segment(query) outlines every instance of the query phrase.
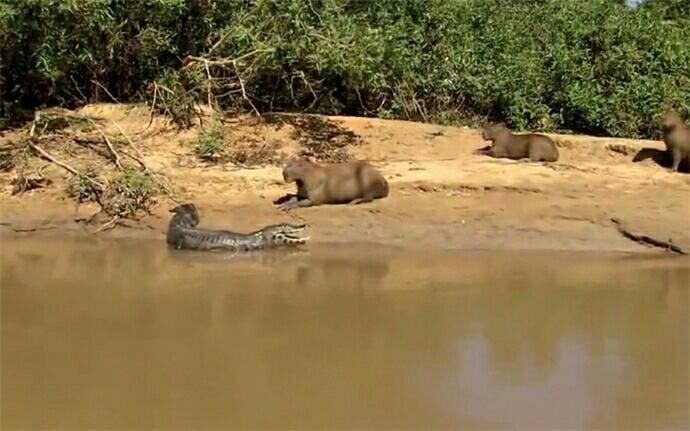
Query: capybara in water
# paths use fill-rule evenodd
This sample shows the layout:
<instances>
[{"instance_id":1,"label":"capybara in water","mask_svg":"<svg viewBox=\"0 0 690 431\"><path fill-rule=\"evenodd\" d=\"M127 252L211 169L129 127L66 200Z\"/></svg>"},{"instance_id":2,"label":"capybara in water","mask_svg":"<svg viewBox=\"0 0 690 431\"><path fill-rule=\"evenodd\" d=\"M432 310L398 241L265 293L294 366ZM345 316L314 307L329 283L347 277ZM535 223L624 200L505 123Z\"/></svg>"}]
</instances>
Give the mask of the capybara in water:
<instances>
[{"instance_id":1,"label":"capybara in water","mask_svg":"<svg viewBox=\"0 0 690 431\"><path fill-rule=\"evenodd\" d=\"M356 161L328 164L319 164L304 157L298 157L291 160L283 170L283 177L286 182L295 182L297 186L297 195L286 201L279 204L280 208L286 211L298 207L306 207L327 204L357 204L387 197L389 190L388 182L379 171L367 162Z\"/></svg>"},{"instance_id":2,"label":"capybara in water","mask_svg":"<svg viewBox=\"0 0 690 431\"><path fill-rule=\"evenodd\" d=\"M671 163L670 168L671 172L677 172L682 161L687 165L687 169L690 170L690 130L686 127L678 113L672 111L665 114L662 121L664 136L664 141L667 151L667 156Z\"/></svg>"},{"instance_id":3,"label":"capybara in water","mask_svg":"<svg viewBox=\"0 0 690 431\"><path fill-rule=\"evenodd\" d=\"M558 160L559 154L556 144L552 139L544 135L531 133L525 134L515 134L506 126L501 123L485 128L482 133L482 138L491 142L491 146L475 151L474 153L488 156L496 158L521 159L527 158L533 162L554 162Z\"/></svg>"}]
</instances>

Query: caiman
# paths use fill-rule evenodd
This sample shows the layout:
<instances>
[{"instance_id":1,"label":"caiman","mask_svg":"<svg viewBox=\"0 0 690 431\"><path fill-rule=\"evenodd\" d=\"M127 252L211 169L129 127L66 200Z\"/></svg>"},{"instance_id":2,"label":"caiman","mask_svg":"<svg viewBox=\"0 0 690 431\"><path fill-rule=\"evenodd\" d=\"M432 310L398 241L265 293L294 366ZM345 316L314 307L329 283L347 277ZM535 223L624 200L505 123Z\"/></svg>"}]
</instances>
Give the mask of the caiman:
<instances>
[{"instance_id":1,"label":"caiman","mask_svg":"<svg viewBox=\"0 0 690 431\"><path fill-rule=\"evenodd\" d=\"M194 204L186 203L169 210L174 214L169 223L167 235L167 242L170 247L180 250L227 251L251 251L282 247L292 247L305 244L309 237L304 234L307 227L307 224L295 225L285 223L269 225L250 233L241 233L224 230L216 230L196 228L200 221L199 214Z\"/></svg>"}]
</instances>

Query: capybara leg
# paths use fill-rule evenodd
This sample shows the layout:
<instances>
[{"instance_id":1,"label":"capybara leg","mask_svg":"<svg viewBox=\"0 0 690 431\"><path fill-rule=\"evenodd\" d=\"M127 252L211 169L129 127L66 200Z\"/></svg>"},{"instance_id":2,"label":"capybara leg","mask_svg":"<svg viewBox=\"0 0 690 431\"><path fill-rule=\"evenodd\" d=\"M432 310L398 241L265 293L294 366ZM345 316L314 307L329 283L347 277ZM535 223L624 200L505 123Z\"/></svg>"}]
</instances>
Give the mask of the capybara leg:
<instances>
[{"instance_id":1,"label":"capybara leg","mask_svg":"<svg viewBox=\"0 0 690 431\"><path fill-rule=\"evenodd\" d=\"M299 199L297 195L287 195L275 201L274 200L274 204L278 205L278 207L282 207L288 205L290 205L296 203Z\"/></svg>"},{"instance_id":2,"label":"capybara leg","mask_svg":"<svg viewBox=\"0 0 690 431\"><path fill-rule=\"evenodd\" d=\"M482 148L474 150L472 153L474 155L481 155L490 156L492 155L491 150L491 146L487 146Z\"/></svg>"},{"instance_id":3,"label":"capybara leg","mask_svg":"<svg viewBox=\"0 0 690 431\"><path fill-rule=\"evenodd\" d=\"M287 212L293 209L303 207L301 208L312 206L313 202L309 198L305 198L300 200L296 199L285 202L279 206L280 209Z\"/></svg>"},{"instance_id":4,"label":"capybara leg","mask_svg":"<svg viewBox=\"0 0 690 431\"><path fill-rule=\"evenodd\" d=\"M349 205L356 205L364 203L372 202L373 200L373 198L369 196L366 196L362 198L357 198L349 202Z\"/></svg>"},{"instance_id":5,"label":"capybara leg","mask_svg":"<svg viewBox=\"0 0 690 431\"><path fill-rule=\"evenodd\" d=\"M295 194L287 194L273 201L273 204L278 205L283 204L283 203L298 199L298 196Z\"/></svg>"},{"instance_id":6,"label":"capybara leg","mask_svg":"<svg viewBox=\"0 0 690 431\"><path fill-rule=\"evenodd\" d=\"M531 145L529 150L528 159L529 162L537 162L542 161L543 158L539 155L538 151L534 151L534 145Z\"/></svg>"},{"instance_id":7,"label":"capybara leg","mask_svg":"<svg viewBox=\"0 0 690 431\"><path fill-rule=\"evenodd\" d=\"M677 172L681 161L681 157L682 153L680 148L673 148L671 152L672 163L671 166L670 171L673 172Z\"/></svg>"}]
</instances>

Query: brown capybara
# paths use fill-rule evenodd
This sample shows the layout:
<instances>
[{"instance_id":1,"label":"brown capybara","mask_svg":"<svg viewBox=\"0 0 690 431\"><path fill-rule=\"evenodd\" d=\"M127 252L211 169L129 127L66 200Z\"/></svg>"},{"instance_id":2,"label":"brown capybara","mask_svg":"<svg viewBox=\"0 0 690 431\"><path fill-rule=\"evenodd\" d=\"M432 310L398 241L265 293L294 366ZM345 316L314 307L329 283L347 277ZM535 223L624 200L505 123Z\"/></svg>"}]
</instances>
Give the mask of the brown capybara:
<instances>
[{"instance_id":1,"label":"brown capybara","mask_svg":"<svg viewBox=\"0 0 690 431\"><path fill-rule=\"evenodd\" d=\"M327 204L357 204L387 197L389 190L388 183L381 173L367 162L356 161L328 164L319 164L304 157L298 157L291 160L283 170L283 177L286 182L295 182L297 186L297 195L279 204L280 208L286 211L299 207L306 207Z\"/></svg>"},{"instance_id":2,"label":"brown capybara","mask_svg":"<svg viewBox=\"0 0 690 431\"><path fill-rule=\"evenodd\" d=\"M670 168L671 172L677 172L682 162L686 163L688 171L690 168L690 130L686 127L678 113L672 111L664 115L662 121L664 136L664 141L667 151L667 156L671 164Z\"/></svg>"},{"instance_id":3,"label":"brown capybara","mask_svg":"<svg viewBox=\"0 0 690 431\"><path fill-rule=\"evenodd\" d=\"M491 141L491 145L483 149L475 150L475 154L485 155L496 158L505 158L517 160L526 158L533 162L554 162L558 160L559 156L558 148L552 139L544 135L531 133L525 134L515 134L506 126L501 123L485 128L482 133L483 140Z\"/></svg>"}]
</instances>

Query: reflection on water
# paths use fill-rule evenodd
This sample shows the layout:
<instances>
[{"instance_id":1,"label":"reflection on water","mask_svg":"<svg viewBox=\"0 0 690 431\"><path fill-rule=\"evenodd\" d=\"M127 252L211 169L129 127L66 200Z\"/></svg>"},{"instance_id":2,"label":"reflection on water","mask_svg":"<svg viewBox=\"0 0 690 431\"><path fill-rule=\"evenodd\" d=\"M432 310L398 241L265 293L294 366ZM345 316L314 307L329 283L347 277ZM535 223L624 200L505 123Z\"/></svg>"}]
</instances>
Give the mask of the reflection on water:
<instances>
[{"instance_id":1,"label":"reflection on water","mask_svg":"<svg viewBox=\"0 0 690 431\"><path fill-rule=\"evenodd\" d=\"M688 296L690 269L687 260L553 254L441 253L415 254L384 249L312 246L297 254L274 253L234 260L217 255L168 251L160 241L113 241L3 238L1 271L2 329L2 429L90 429L365 428L608 429L683 429L688 427Z\"/></svg>"}]
</instances>

